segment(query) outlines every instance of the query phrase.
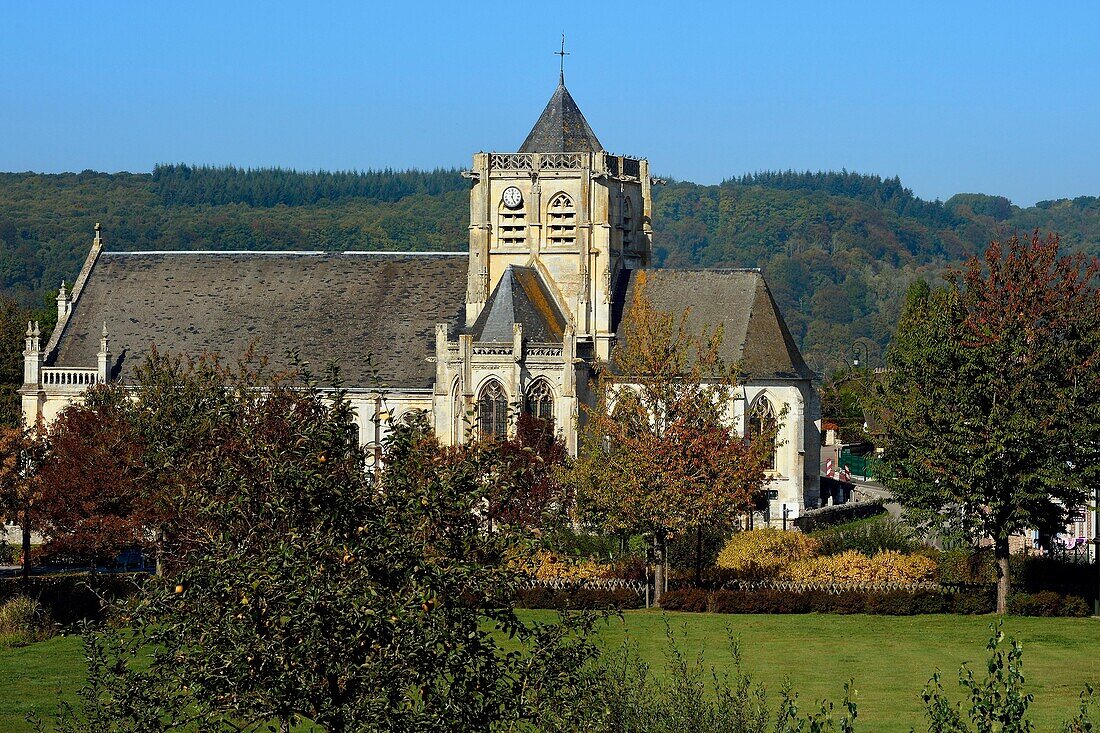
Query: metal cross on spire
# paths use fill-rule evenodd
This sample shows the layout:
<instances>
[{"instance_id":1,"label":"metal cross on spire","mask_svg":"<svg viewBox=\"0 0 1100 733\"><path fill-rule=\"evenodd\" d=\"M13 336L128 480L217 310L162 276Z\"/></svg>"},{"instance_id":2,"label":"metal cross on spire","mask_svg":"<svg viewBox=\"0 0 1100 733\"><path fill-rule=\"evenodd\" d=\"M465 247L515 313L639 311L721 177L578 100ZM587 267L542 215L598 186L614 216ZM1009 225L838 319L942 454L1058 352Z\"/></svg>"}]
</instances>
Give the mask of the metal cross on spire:
<instances>
[{"instance_id":1,"label":"metal cross on spire","mask_svg":"<svg viewBox=\"0 0 1100 733\"><path fill-rule=\"evenodd\" d=\"M564 57L571 54L564 51L565 43L565 35L563 32L561 43L561 50L553 53L560 56L560 71L559 78L560 84L564 85Z\"/></svg>"}]
</instances>

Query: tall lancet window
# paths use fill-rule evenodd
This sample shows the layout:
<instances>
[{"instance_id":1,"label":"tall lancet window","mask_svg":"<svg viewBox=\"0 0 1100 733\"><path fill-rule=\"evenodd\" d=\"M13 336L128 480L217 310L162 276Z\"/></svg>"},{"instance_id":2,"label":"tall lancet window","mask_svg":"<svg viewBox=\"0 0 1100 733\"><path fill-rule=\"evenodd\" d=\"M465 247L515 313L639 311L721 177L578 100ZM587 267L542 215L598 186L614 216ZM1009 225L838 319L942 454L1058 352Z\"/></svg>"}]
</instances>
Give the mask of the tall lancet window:
<instances>
[{"instance_id":1,"label":"tall lancet window","mask_svg":"<svg viewBox=\"0 0 1100 733\"><path fill-rule=\"evenodd\" d=\"M766 397L761 397L755 404L750 412L748 423L748 435L750 439L763 434L774 432L777 425L777 418L775 410L771 402ZM770 447L770 452L765 463L766 470L775 471L777 467L776 456L776 442L778 435Z\"/></svg>"},{"instance_id":2,"label":"tall lancet window","mask_svg":"<svg viewBox=\"0 0 1100 733\"><path fill-rule=\"evenodd\" d=\"M621 218L622 238L623 247L628 247L633 244L634 236L634 227L633 206L629 197L623 197Z\"/></svg>"},{"instance_id":3,"label":"tall lancet window","mask_svg":"<svg viewBox=\"0 0 1100 733\"><path fill-rule=\"evenodd\" d=\"M533 417L545 421L553 421L553 413L554 399L552 391L548 383L543 379L538 379L528 389L525 400L525 411Z\"/></svg>"},{"instance_id":4,"label":"tall lancet window","mask_svg":"<svg viewBox=\"0 0 1100 733\"><path fill-rule=\"evenodd\" d=\"M502 200L498 209L498 241L501 246L507 247L524 245L526 241L527 224L524 204L521 199L519 204L514 208L509 207L506 201Z\"/></svg>"},{"instance_id":5,"label":"tall lancet window","mask_svg":"<svg viewBox=\"0 0 1100 733\"><path fill-rule=\"evenodd\" d=\"M507 436L508 424L508 401L507 396L501 384L495 380L491 380L482 388L478 401L478 429L482 439L504 440Z\"/></svg>"},{"instance_id":6,"label":"tall lancet window","mask_svg":"<svg viewBox=\"0 0 1100 733\"><path fill-rule=\"evenodd\" d=\"M566 193L558 193L550 199L547 211L548 240L551 245L573 245L576 240L576 211L572 200Z\"/></svg>"}]
</instances>

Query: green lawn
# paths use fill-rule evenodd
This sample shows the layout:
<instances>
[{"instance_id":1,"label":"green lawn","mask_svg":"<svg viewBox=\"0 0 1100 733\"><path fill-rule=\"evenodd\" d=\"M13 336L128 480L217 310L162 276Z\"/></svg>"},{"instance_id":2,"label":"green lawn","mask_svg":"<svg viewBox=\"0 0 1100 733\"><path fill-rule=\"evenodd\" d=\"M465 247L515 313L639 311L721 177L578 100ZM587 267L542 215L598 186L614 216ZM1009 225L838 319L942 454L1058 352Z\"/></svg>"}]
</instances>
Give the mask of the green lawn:
<instances>
[{"instance_id":1,"label":"green lawn","mask_svg":"<svg viewBox=\"0 0 1100 733\"><path fill-rule=\"evenodd\" d=\"M59 688L68 700L75 700L75 693L83 681L85 670L80 636L68 636L54 638L28 646L10 649L0 649L0 731L11 732L34 730L25 720L27 713L34 712L48 719L56 709Z\"/></svg>"},{"instance_id":2,"label":"green lawn","mask_svg":"<svg viewBox=\"0 0 1100 733\"><path fill-rule=\"evenodd\" d=\"M625 613L625 622L614 618L600 634L604 644L616 647L628 638L652 665L661 666L665 649L664 619L668 618L684 649L691 654L702 652L706 661L720 668L726 663L726 626L741 638L744 660L770 690L777 691L785 676L789 677L804 704L823 697L838 700L845 680L854 678L859 708L858 731L872 733L921 729L920 688L935 669L940 669L952 684L960 662L971 661L981 670L992 617L932 616L911 617L804 615L755 616L663 613L641 611ZM1024 644L1026 684L1035 697L1031 710L1038 731L1057 731L1062 720L1073 715L1077 696L1086 681L1100 688L1100 621L1092 619L1009 618L1005 630ZM14 650L0 650L0 731L30 731L23 719L27 711L51 711L59 685L70 696L80 684L82 671L80 640L69 636ZM531 618L549 617L548 612L525 612Z\"/></svg>"}]
</instances>

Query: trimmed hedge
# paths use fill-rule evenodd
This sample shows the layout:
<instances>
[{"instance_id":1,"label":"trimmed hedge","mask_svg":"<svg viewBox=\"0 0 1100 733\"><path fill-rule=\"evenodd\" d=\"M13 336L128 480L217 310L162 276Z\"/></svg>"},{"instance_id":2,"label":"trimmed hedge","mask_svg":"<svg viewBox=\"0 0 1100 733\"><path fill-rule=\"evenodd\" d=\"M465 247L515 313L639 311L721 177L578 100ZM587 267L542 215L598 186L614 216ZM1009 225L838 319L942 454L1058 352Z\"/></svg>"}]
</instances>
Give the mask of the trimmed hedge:
<instances>
[{"instance_id":1,"label":"trimmed hedge","mask_svg":"<svg viewBox=\"0 0 1100 733\"><path fill-rule=\"evenodd\" d=\"M794 525L803 532L813 532L837 525L884 514L886 511L883 500L862 502L852 502L822 507L805 511L798 517L793 520Z\"/></svg>"},{"instance_id":2,"label":"trimmed hedge","mask_svg":"<svg viewBox=\"0 0 1100 733\"><path fill-rule=\"evenodd\" d=\"M1071 595L1062 595L1052 591L1044 591L1033 594L1017 593L1009 596L1007 603L1008 613L1013 615L1050 617L1059 616L1084 617L1090 615L1090 610L1085 600L1079 596Z\"/></svg>"},{"instance_id":3,"label":"trimmed hedge","mask_svg":"<svg viewBox=\"0 0 1100 733\"><path fill-rule=\"evenodd\" d=\"M979 614L991 613L995 609L993 589L984 588L948 593L932 590L896 590L874 591L851 590L834 593L823 591L796 591L772 589L756 590L726 590L708 591L697 588L687 588L666 592L661 599L661 607L667 610L745 614L833 613L838 614L863 613L885 615L910 615L940 613Z\"/></svg>"},{"instance_id":4,"label":"trimmed hedge","mask_svg":"<svg viewBox=\"0 0 1100 733\"><path fill-rule=\"evenodd\" d=\"M602 590L582 588L576 588L565 590L542 587L532 587L519 590L515 604L520 608L568 610L634 609L644 606L644 597L634 591L625 589L617 590Z\"/></svg>"},{"instance_id":5,"label":"trimmed hedge","mask_svg":"<svg viewBox=\"0 0 1100 733\"><path fill-rule=\"evenodd\" d=\"M65 626L84 620L97 620L103 618L104 612L103 599L108 602L134 594L149 576L145 573L71 573L73 574L31 576L26 591L21 576L0 578L0 602L19 596L27 596L40 602L55 622Z\"/></svg>"}]
</instances>

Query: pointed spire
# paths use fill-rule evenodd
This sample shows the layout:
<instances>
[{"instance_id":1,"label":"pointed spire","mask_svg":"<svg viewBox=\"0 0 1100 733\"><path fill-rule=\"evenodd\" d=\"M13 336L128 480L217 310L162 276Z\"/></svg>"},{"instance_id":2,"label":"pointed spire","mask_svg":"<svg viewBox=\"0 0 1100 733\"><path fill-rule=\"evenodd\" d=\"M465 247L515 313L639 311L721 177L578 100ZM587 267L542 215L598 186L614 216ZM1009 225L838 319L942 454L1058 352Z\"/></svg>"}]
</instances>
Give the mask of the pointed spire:
<instances>
[{"instance_id":1,"label":"pointed spire","mask_svg":"<svg viewBox=\"0 0 1100 733\"><path fill-rule=\"evenodd\" d=\"M63 280L60 287L58 295L56 299L57 309L57 320L58 328L62 326L68 317L71 307L71 298L67 290L65 281Z\"/></svg>"},{"instance_id":2,"label":"pointed spire","mask_svg":"<svg viewBox=\"0 0 1100 733\"><path fill-rule=\"evenodd\" d=\"M106 322L104 321L102 327L99 352L97 354L97 362L99 383L103 384L108 382L110 374L109 363L109 352L108 331Z\"/></svg>"},{"instance_id":3,"label":"pointed spire","mask_svg":"<svg viewBox=\"0 0 1100 733\"><path fill-rule=\"evenodd\" d=\"M579 108L564 84L564 76L562 71L559 84L548 103L518 152L523 153L578 152L598 152L604 150Z\"/></svg>"}]
</instances>

